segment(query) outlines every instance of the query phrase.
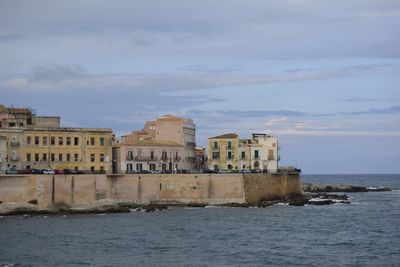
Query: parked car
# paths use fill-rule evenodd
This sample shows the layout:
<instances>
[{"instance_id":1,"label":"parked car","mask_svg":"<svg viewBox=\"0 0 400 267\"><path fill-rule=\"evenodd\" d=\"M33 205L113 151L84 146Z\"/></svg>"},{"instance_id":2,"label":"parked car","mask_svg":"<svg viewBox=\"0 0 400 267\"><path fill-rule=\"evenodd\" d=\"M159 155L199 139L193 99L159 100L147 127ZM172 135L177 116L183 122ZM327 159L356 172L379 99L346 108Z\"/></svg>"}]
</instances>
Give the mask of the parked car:
<instances>
[{"instance_id":1,"label":"parked car","mask_svg":"<svg viewBox=\"0 0 400 267\"><path fill-rule=\"evenodd\" d=\"M24 168L26 169L18 170L18 174L32 174L32 169L28 168Z\"/></svg>"},{"instance_id":2,"label":"parked car","mask_svg":"<svg viewBox=\"0 0 400 267\"><path fill-rule=\"evenodd\" d=\"M205 169L204 168L203 173L208 173L212 174L213 173L217 173L218 171L210 169Z\"/></svg>"},{"instance_id":3,"label":"parked car","mask_svg":"<svg viewBox=\"0 0 400 267\"><path fill-rule=\"evenodd\" d=\"M61 170L56 170L58 169L54 170L55 172L55 174L63 174L65 173Z\"/></svg>"},{"instance_id":4,"label":"parked car","mask_svg":"<svg viewBox=\"0 0 400 267\"><path fill-rule=\"evenodd\" d=\"M43 171L43 174L48 174L52 175L55 174L55 170L51 169L52 168L49 168L41 170Z\"/></svg>"},{"instance_id":5,"label":"parked car","mask_svg":"<svg viewBox=\"0 0 400 267\"><path fill-rule=\"evenodd\" d=\"M247 169L243 169L239 170L239 173L251 173L251 171Z\"/></svg>"},{"instance_id":6,"label":"parked car","mask_svg":"<svg viewBox=\"0 0 400 267\"><path fill-rule=\"evenodd\" d=\"M147 170L140 170L139 173L142 174L151 174L151 171Z\"/></svg>"},{"instance_id":7,"label":"parked car","mask_svg":"<svg viewBox=\"0 0 400 267\"><path fill-rule=\"evenodd\" d=\"M18 174L18 172L17 168L13 166L14 167L10 167L6 169L6 174Z\"/></svg>"}]
</instances>

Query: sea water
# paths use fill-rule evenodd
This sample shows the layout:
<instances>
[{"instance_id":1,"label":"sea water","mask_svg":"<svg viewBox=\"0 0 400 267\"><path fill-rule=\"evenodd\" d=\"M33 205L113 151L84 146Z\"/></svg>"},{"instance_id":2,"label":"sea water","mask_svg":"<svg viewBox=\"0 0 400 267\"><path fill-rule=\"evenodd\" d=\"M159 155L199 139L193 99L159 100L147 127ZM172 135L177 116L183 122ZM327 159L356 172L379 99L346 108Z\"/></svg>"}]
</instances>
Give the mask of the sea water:
<instances>
[{"instance_id":1,"label":"sea water","mask_svg":"<svg viewBox=\"0 0 400 267\"><path fill-rule=\"evenodd\" d=\"M0 264L22 266L400 266L400 175L302 175L303 182L322 183L351 184L365 186L386 186L395 190L387 192L350 193L352 204L337 204L326 206L312 206L296 207L285 205L276 205L266 208L198 208L194 209L176 208L151 213L137 212L123 214L50 216L36 216L32 217L16 216L0 218Z\"/></svg>"}]
</instances>

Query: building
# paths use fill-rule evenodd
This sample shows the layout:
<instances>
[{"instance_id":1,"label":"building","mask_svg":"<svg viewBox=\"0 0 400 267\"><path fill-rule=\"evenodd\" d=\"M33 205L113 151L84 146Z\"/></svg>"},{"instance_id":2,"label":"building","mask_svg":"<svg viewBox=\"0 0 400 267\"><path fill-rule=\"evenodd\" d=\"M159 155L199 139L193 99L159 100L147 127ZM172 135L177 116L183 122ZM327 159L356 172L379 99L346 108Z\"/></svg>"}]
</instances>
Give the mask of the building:
<instances>
[{"instance_id":1,"label":"building","mask_svg":"<svg viewBox=\"0 0 400 267\"><path fill-rule=\"evenodd\" d=\"M113 169L114 173L128 173L146 171L151 171L174 172L183 169L184 157L185 149L183 145L172 141L160 141L148 140L134 141L132 140L114 145L113 150L113 158L115 161L115 165Z\"/></svg>"},{"instance_id":2,"label":"building","mask_svg":"<svg viewBox=\"0 0 400 267\"><path fill-rule=\"evenodd\" d=\"M1 174L5 173L7 166L6 160L7 158L7 138L4 136L0 136L0 174Z\"/></svg>"},{"instance_id":3,"label":"building","mask_svg":"<svg viewBox=\"0 0 400 267\"><path fill-rule=\"evenodd\" d=\"M165 115L158 118L154 121L146 121L144 127L141 131L133 131L129 134L121 137L120 144L129 144L132 146L146 142L150 142L153 146L153 150L159 144L163 144L166 142L170 144L179 145L183 147L183 152L180 154L181 160L178 165L180 166L179 169L192 170L195 168L196 158L195 150L196 146L196 138L195 140L196 128L194 122L190 119L177 117L172 115Z\"/></svg>"},{"instance_id":4,"label":"building","mask_svg":"<svg viewBox=\"0 0 400 267\"><path fill-rule=\"evenodd\" d=\"M27 108L6 108L0 105L0 135L6 138L6 157L5 162L6 168L15 166L18 169L32 168L39 169L50 168L59 170L68 169L82 170L88 172L101 172L112 173L112 150L113 134L111 129L95 128L72 128L60 127L60 117L36 116L32 110Z\"/></svg>"},{"instance_id":5,"label":"building","mask_svg":"<svg viewBox=\"0 0 400 267\"><path fill-rule=\"evenodd\" d=\"M253 134L251 139L239 139L237 134L231 133L208 138L208 168L214 170L259 170L271 172L278 172L278 162L280 159L278 153L279 146L277 138L266 134Z\"/></svg>"},{"instance_id":6,"label":"building","mask_svg":"<svg viewBox=\"0 0 400 267\"><path fill-rule=\"evenodd\" d=\"M195 164L195 169L198 170L202 170L206 168L207 166L207 155L204 147L196 147L195 150L196 159Z\"/></svg>"},{"instance_id":7,"label":"building","mask_svg":"<svg viewBox=\"0 0 400 267\"><path fill-rule=\"evenodd\" d=\"M234 133L230 133L226 134L208 138L208 169L219 170L224 169L231 170L235 170L239 169L238 155L239 147L239 142L238 135Z\"/></svg>"}]
</instances>

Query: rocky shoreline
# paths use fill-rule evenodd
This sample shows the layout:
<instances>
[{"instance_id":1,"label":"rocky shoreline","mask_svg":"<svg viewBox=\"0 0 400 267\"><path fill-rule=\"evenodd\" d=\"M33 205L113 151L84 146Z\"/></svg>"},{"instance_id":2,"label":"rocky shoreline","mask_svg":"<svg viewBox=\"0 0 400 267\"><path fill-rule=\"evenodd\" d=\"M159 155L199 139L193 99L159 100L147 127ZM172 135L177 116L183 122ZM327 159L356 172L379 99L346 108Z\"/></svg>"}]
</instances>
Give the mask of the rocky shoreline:
<instances>
[{"instance_id":1,"label":"rocky shoreline","mask_svg":"<svg viewBox=\"0 0 400 267\"><path fill-rule=\"evenodd\" d=\"M190 203L180 204L173 203L169 204L159 204L155 203L149 204L140 204L128 202L120 202L108 199L104 199L91 203L83 203L70 205L60 204L55 205L49 208L39 208L36 200L32 200L27 203L20 204L12 203L4 203L0 202L0 216L5 216L22 215L26 216L43 215L57 215L80 214L120 213L126 213L138 211L148 212L152 212L165 210L171 207L181 207L204 208L209 206L209 203L194 202ZM391 191L391 188L381 187L368 188L359 186L347 185L316 185L308 183L302 183L303 194L292 195L285 198L273 200L262 200L257 203L228 203L210 206L246 208L253 207L266 208L278 204L284 204L292 206L317 205L329 205L337 203L350 204L350 197L346 194L335 194L337 193L378 192Z\"/></svg>"},{"instance_id":2,"label":"rocky shoreline","mask_svg":"<svg viewBox=\"0 0 400 267\"><path fill-rule=\"evenodd\" d=\"M326 192L324 193L341 192L353 193L358 192L378 192L391 191L391 189L386 187L368 187L349 185L326 184L319 184L303 183L302 186L303 192L317 193Z\"/></svg>"}]
</instances>

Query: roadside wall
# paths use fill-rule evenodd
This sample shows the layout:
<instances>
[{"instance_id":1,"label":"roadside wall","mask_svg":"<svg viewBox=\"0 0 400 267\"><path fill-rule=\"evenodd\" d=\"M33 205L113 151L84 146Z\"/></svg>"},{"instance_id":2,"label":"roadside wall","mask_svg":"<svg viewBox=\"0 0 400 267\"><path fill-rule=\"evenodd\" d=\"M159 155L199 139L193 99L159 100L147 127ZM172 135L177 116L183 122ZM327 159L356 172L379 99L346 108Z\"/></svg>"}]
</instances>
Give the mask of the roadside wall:
<instances>
[{"instance_id":1,"label":"roadside wall","mask_svg":"<svg viewBox=\"0 0 400 267\"><path fill-rule=\"evenodd\" d=\"M255 203L262 199L276 199L295 193L301 193L301 182L298 174L281 174L277 175L269 174L165 174L159 175L147 174L143 175L137 174L126 174L121 175L0 175L0 201L7 203L25 203L33 200L37 200L39 207L43 208L81 203L88 203L104 199L111 199L120 202L133 202L139 204L157 203L162 204L183 204L194 203L215 204L238 203Z\"/></svg>"}]
</instances>

